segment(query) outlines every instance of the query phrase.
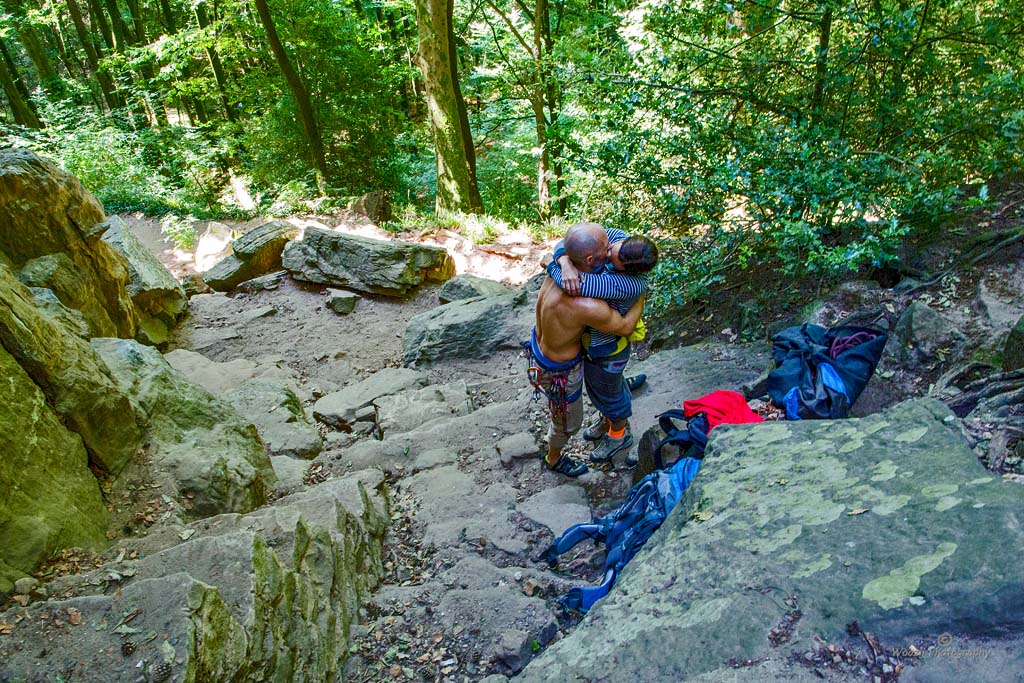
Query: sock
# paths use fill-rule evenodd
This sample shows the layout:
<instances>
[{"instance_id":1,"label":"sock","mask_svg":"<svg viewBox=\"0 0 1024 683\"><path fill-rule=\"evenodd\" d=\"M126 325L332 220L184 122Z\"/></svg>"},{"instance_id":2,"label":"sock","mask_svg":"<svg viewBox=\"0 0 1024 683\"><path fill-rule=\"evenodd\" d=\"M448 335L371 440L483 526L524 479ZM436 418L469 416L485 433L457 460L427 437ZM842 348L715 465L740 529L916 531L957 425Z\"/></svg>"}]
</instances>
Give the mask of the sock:
<instances>
[{"instance_id":1,"label":"sock","mask_svg":"<svg viewBox=\"0 0 1024 683\"><path fill-rule=\"evenodd\" d=\"M609 424L608 433L609 437L616 440L620 440L624 438L626 431L626 427L624 426L619 430L614 430Z\"/></svg>"}]
</instances>

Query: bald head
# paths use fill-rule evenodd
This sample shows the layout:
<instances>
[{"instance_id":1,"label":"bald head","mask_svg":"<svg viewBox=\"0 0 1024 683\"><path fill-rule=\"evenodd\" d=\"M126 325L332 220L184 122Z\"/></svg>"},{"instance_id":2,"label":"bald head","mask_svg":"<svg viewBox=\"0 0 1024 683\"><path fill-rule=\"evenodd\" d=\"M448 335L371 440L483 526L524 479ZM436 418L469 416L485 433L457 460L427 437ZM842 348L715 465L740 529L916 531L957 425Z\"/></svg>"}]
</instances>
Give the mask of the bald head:
<instances>
[{"instance_id":1,"label":"bald head","mask_svg":"<svg viewBox=\"0 0 1024 683\"><path fill-rule=\"evenodd\" d=\"M603 267L608 257L608 239L604 228L601 224L584 222L573 224L568 230L564 239L564 246L567 254L574 265L583 272L593 272Z\"/></svg>"}]
</instances>

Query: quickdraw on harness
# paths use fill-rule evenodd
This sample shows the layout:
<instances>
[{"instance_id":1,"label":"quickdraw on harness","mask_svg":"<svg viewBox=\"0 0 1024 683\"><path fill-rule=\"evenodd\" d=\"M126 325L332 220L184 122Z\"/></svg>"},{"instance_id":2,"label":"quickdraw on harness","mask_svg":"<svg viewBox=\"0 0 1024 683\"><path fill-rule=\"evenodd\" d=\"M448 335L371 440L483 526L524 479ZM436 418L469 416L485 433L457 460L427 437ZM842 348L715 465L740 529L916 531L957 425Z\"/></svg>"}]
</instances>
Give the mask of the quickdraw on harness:
<instances>
[{"instance_id":1,"label":"quickdraw on harness","mask_svg":"<svg viewBox=\"0 0 1024 683\"><path fill-rule=\"evenodd\" d=\"M534 388L534 401L539 401L542 394L547 397L549 409L552 415L557 415L561 416L563 430L567 429L569 399L568 390L568 376L564 373L547 373L549 387L545 387L542 382L544 374L542 368L537 365L529 343L525 343L524 347L530 365L527 370L529 382Z\"/></svg>"}]
</instances>

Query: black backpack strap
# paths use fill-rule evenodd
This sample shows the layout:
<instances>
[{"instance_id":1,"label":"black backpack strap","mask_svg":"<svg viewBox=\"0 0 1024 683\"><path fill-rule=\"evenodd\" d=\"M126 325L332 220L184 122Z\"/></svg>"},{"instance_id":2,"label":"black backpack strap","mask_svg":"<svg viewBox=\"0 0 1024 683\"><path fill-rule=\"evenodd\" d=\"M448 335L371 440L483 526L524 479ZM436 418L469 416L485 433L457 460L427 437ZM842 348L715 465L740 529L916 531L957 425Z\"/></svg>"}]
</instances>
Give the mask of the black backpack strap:
<instances>
[{"instance_id":1,"label":"black backpack strap","mask_svg":"<svg viewBox=\"0 0 1024 683\"><path fill-rule=\"evenodd\" d=\"M677 445L682 456L694 444L688 429L679 429L672 420L684 421L687 419L681 409L673 409L657 416L659 425L666 435L655 448L653 454L653 462L656 469L664 469L664 462L661 456L662 447L670 444Z\"/></svg>"}]
</instances>

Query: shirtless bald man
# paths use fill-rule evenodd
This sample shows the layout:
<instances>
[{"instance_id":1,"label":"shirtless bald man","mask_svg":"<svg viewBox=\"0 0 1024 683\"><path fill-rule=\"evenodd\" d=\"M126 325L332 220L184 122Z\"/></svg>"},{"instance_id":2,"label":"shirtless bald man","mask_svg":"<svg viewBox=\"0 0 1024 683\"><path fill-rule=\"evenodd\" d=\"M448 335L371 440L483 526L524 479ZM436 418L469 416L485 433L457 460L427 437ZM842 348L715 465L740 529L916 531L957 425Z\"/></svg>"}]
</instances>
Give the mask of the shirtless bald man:
<instances>
[{"instance_id":1,"label":"shirtless bald man","mask_svg":"<svg viewBox=\"0 0 1024 683\"><path fill-rule=\"evenodd\" d=\"M581 426L583 417L582 392L583 379L582 368L583 352L581 337L588 326L613 335L627 336L632 333L643 311L643 298L639 299L623 316L602 300L582 297L572 297L565 293L548 276L541 287L536 308L536 324L527 347L531 355L530 382L548 396L551 422L548 433L548 450L545 462L551 470L576 478L589 470L586 464L560 452L568 440ZM606 257L608 246L606 239L603 244L594 243L594 258L600 260Z\"/></svg>"}]
</instances>

